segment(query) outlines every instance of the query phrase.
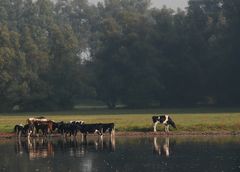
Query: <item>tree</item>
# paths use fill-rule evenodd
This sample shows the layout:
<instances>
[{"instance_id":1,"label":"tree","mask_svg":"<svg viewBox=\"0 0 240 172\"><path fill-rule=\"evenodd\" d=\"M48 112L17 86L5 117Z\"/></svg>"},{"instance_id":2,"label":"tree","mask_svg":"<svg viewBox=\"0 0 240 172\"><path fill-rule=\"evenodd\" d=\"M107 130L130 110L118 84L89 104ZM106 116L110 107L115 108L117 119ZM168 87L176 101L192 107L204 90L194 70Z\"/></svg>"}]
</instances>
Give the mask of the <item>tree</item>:
<instances>
[{"instance_id":1,"label":"tree","mask_svg":"<svg viewBox=\"0 0 240 172\"><path fill-rule=\"evenodd\" d=\"M80 59L78 56L78 41L75 36L71 26L67 25L61 26L53 25L50 32L50 53L52 57L50 61L49 72L47 77L48 83L51 87L51 92L49 96L49 101L57 107L62 108L73 108L75 98L78 97L81 92L81 82L80 63Z\"/></svg>"},{"instance_id":2,"label":"tree","mask_svg":"<svg viewBox=\"0 0 240 172\"><path fill-rule=\"evenodd\" d=\"M94 68L96 75L96 84L95 84L99 99L103 100L110 108L114 108L117 102L121 101L123 103L129 106L134 107L151 104L154 93L157 87L157 82L154 77L154 70L151 66L151 56L150 51L154 52L148 45L148 41L149 28L151 28L151 22L147 19L146 14L147 6L149 5L148 1L105 1L105 6L99 6L99 10L102 17L103 18L96 28L99 28L95 39L98 39L98 44L97 49L92 48L94 57L93 62Z\"/></svg>"},{"instance_id":3,"label":"tree","mask_svg":"<svg viewBox=\"0 0 240 172\"><path fill-rule=\"evenodd\" d=\"M9 31L7 26L6 25L2 25L1 27L0 25L0 103L0 111L6 111L10 110L15 106L13 105L18 105L19 102L22 96L25 94L26 90L24 79L23 79L25 75L25 61L24 56L19 50L20 45L19 42L19 36L16 32L10 31Z\"/></svg>"},{"instance_id":4,"label":"tree","mask_svg":"<svg viewBox=\"0 0 240 172\"><path fill-rule=\"evenodd\" d=\"M220 24L221 28L218 29L219 33L217 36L217 47L219 52L216 56L218 59L218 66L216 66L215 79L216 90L217 100L219 104L228 105L239 105L240 101L239 90L240 85L240 81L238 75L240 71L239 69L240 59L239 61L240 51L238 47L240 40L240 22L238 18L240 11L240 5L239 1L235 0L223 0L221 4L222 9L222 13L220 17Z\"/></svg>"},{"instance_id":5,"label":"tree","mask_svg":"<svg viewBox=\"0 0 240 172\"><path fill-rule=\"evenodd\" d=\"M26 63L26 67L25 84L27 88L27 90L26 94L22 99L20 106L22 110L41 110L42 107L43 109L44 102L46 99L48 95L48 87L46 81L44 81L42 76L45 74L48 68L49 62L49 57L47 51L43 51L38 46L36 42L33 38L32 34L37 32L34 32L26 26L22 33L21 46L21 51L24 52Z\"/></svg>"}]
</instances>

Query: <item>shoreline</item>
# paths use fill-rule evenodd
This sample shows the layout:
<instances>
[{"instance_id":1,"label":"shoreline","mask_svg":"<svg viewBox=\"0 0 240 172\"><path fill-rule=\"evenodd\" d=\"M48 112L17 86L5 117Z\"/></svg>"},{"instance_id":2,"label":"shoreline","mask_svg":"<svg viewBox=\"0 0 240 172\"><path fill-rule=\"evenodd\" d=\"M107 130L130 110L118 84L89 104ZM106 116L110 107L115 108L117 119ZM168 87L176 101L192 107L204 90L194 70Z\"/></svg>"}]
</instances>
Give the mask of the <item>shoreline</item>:
<instances>
[{"instance_id":1,"label":"shoreline","mask_svg":"<svg viewBox=\"0 0 240 172\"><path fill-rule=\"evenodd\" d=\"M162 131L154 132L150 132L132 131L117 131L119 132L115 132L115 136L120 137L145 137L164 136L240 136L240 131L187 131L171 132L167 133ZM16 137L15 133L1 132L0 133L0 139L9 139L14 138ZM61 137L61 135L59 134L52 134L51 138L52 137ZM98 136L95 134L89 134L92 136ZM104 134L105 136L109 136L109 134ZM41 135L40 137L42 137ZM79 134L78 135L79 137Z\"/></svg>"}]
</instances>

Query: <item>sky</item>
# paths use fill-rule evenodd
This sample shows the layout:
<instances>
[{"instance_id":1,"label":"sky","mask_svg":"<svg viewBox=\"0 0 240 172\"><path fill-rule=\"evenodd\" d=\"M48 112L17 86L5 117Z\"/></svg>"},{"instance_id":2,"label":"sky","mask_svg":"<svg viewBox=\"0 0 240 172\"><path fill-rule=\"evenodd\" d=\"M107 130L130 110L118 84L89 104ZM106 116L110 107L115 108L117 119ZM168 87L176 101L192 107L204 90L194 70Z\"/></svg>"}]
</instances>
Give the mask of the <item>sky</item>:
<instances>
[{"instance_id":1,"label":"sky","mask_svg":"<svg viewBox=\"0 0 240 172\"><path fill-rule=\"evenodd\" d=\"M188 6L187 5L188 0L152 0L152 6L155 7L160 8L164 5L165 5L169 8L175 9L175 11L178 7L179 8L183 9ZM90 3L97 3L99 1L103 1L101 0L89 0Z\"/></svg>"}]
</instances>

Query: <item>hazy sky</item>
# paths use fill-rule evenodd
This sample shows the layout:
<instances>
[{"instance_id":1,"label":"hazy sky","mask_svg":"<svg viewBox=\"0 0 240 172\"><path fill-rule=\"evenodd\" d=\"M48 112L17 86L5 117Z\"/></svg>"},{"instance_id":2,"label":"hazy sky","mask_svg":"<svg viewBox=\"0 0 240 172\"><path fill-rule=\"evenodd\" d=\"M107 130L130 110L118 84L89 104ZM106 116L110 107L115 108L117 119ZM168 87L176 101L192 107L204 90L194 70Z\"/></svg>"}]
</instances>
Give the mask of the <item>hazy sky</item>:
<instances>
[{"instance_id":1,"label":"hazy sky","mask_svg":"<svg viewBox=\"0 0 240 172\"><path fill-rule=\"evenodd\" d=\"M164 5L165 5L170 8L175 9L179 8L178 7L182 9L184 9L187 5L188 0L152 0L152 6L160 8ZM89 2L96 3L99 1L103 1L101 0L89 0Z\"/></svg>"},{"instance_id":2,"label":"hazy sky","mask_svg":"<svg viewBox=\"0 0 240 172\"><path fill-rule=\"evenodd\" d=\"M160 8L164 5L165 5L170 8L176 9L178 8L185 9L183 8L187 7L188 0L152 0L152 5L157 7L161 7Z\"/></svg>"}]
</instances>

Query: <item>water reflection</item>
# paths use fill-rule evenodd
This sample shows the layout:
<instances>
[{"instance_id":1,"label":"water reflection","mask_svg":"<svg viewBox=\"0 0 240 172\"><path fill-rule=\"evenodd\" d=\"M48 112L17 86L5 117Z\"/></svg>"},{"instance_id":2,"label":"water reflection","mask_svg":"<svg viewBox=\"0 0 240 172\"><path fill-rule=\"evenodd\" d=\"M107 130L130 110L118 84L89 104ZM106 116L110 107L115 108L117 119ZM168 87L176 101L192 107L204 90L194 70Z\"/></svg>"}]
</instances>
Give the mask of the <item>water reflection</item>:
<instances>
[{"instance_id":1,"label":"water reflection","mask_svg":"<svg viewBox=\"0 0 240 172\"><path fill-rule=\"evenodd\" d=\"M162 138L154 137L153 140L153 153L157 155L162 156L168 157L170 156L170 138L168 137ZM174 145L172 144L171 144L172 147Z\"/></svg>"},{"instance_id":2,"label":"water reflection","mask_svg":"<svg viewBox=\"0 0 240 172\"><path fill-rule=\"evenodd\" d=\"M170 172L181 171L194 171L198 172L205 171L217 172L222 171L239 171L240 167L239 155L240 137L194 137L175 137L171 136L167 137L116 137L116 145L114 140L109 137L100 138L94 137L87 137L87 140L83 140L79 137L75 138L29 138L31 139L23 138L19 140L10 140L0 143L0 171L16 171L20 172L37 171L53 171L64 172L69 171L74 172L83 171L87 172L124 171L166 171Z\"/></svg>"},{"instance_id":3,"label":"water reflection","mask_svg":"<svg viewBox=\"0 0 240 172\"><path fill-rule=\"evenodd\" d=\"M59 140L56 146L63 152L65 152L69 153L70 156L78 157L82 157L85 155L90 151L96 151L94 152L101 151L111 151L111 152L115 151L115 137L111 137L104 138L99 137L95 138L88 138L84 139L74 138L66 138Z\"/></svg>"},{"instance_id":4,"label":"water reflection","mask_svg":"<svg viewBox=\"0 0 240 172\"><path fill-rule=\"evenodd\" d=\"M28 154L30 160L41 158L53 157L54 155L54 146L52 142L45 138L31 138L27 139L19 139L16 141L15 148L16 154L19 156L21 156L25 154Z\"/></svg>"},{"instance_id":5,"label":"water reflection","mask_svg":"<svg viewBox=\"0 0 240 172\"><path fill-rule=\"evenodd\" d=\"M96 138L86 138L88 139L73 138L69 137L71 138L63 138L56 140L54 140L46 138L39 138L17 139L15 145L15 152L17 156L24 156L22 155L27 154L30 160L32 160L42 158L47 158L54 157L54 150L58 150L61 152L69 154L69 156L76 157L81 157L85 156L88 152L92 150L97 151L107 151L114 152L116 148L115 147L115 137L103 138L100 137Z\"/></svg>"}]
</instances>

